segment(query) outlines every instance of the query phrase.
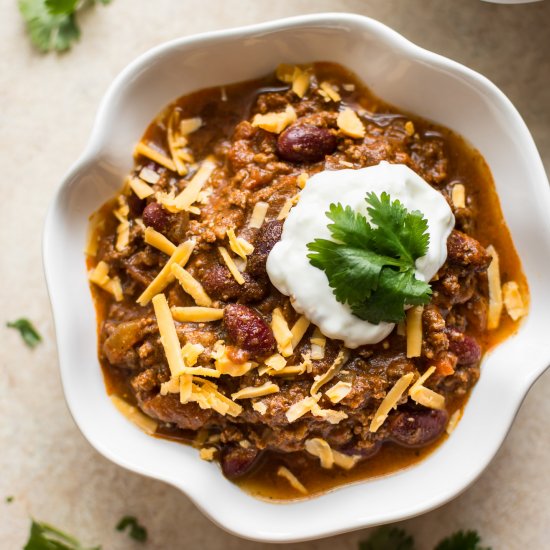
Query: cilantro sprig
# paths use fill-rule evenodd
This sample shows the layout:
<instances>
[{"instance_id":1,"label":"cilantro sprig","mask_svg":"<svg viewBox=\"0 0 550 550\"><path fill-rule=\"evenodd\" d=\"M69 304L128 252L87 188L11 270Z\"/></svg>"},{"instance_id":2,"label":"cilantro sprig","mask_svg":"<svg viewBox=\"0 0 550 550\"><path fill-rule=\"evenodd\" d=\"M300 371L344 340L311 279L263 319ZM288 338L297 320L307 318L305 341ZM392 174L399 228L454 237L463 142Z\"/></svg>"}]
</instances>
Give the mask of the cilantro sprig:
<instances>
[{"instance_id":1,"label":"cilantro sprig","mask_svg":"<svg viewBox=\"0 0 550 550\"><path fill-rule=\"evenodd\" d=\"M374 192L366 195L367 210L370 220L350 207L332 203L326 215L333 223L327 225L333 240L317 239L307 245L311 252L308 256L311 264L325 272L336 299L342 303L347 303L357 317L375 324L382 322L399 322L405 317L405 305L422 305L430 302L431 290L430 285L417 279L415 275L415 261L426 254L429 244L428 223L420 211L409 212L398 200L391 201L390 195L384 192L378 197Z\"/></svg>"},{"instance_id":2,"label":"cilantro sprig","mask_svg":"<svg viewBox=\"0 0 550 550\"><path fill-rule=\"evenodd\" d=\"M42 338L31 322L25 318L21 318L11 322L7 322L6 325L8 328L12 328L17 330L20 334L25 343L28 347L33 348L37 346L42 340Z\"/></svg>"},{"instance_id":3,"label":"cilantro sprig","mask_svg":"<svg viewBox=\"0 0 550 550\"><path fill-rule=\"evenodd\" d=\"M30 40L37 49L43 52L48 52L54 50L60 52L70 49L71 45L80 38L80 31L77 21L77 13L97 3L108 4L112 0L18 0L19 10L25 21Z\"/></svg>"},{"instance_id":4,"label":"cilantro sprig","mask_svg":"<svg viewBox=\"0 0 550 550\"><path fill-rule=\"evenodd\" d=\"M116 527L117 531L127 531L129 536L133 539L140 542L145 542L148 536L146 528L139 523L136 517L132 516L124 516L119 522Z\"/></svg>"},{"instance_id":5,"label":"cilantro sprig","mask_svg":"<svg viewBox=\"0 0 550 550\"><path fill-rule=\"evenodd\" d=\"M413 537L404 530L397 527L384 526L378 529L365 541L359 542L359 550L416 550L416 546ZM492 550L488 547L483 547L480 545L481 539L477 532L471 531L460 531L456 532L438 543L434 550Z\"/></svg>"},{"instance_id":6,"label":"cilantro sprig","mask_svg":"<svg viewBox=\"0 0 550 550\"><path fill-rule=\"evenodd\" d=\"M85 547L80 544L78 540L54 527L45 523L32 520L29 538L22 550L101 550L101 546L89 547Z\"/></svg>"}]
</instances>

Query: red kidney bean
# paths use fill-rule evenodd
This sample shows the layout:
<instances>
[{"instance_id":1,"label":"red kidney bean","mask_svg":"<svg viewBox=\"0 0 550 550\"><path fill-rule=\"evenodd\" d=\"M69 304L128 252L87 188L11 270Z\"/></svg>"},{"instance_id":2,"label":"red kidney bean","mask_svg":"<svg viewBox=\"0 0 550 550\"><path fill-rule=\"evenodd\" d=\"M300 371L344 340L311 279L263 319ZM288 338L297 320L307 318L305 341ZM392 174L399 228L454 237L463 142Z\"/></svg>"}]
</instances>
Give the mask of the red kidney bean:
<instances>
[{"instance_id":1,"label":"red kidney bean","mask_svg":"<svg viewBox=\"0 0 550 550\"><path fill-rule=\"evenodd\" d=\"M481 348L476 339L455 329L448 330L449 333L449 350L457 356L457 364L473 364L479 362L481 358L482 352Z\"/></svg>"},{"instance_id":2,"label":"red kidney bean","mask_svg":"<svg viewBox=\"0 0 550 550\"><path fill-rule=\"evenodd\" d=\"M259 230L254 243L254 251L248 256L247 263L247 272L256 277L266 276L266 262L269 254L275 245L281 238L283 226L283 221L277 220L272 220L263 224Z\"/></svg>"},{"instance_id":3,"label":"red kidney bean","mask_svg":"<svg viewBox=\"0 0 550 550\"><path fill-rule=\"evenodd\" d=\"M230 341L239 347L256 355L266 355L274 351L276 342L272 330L260 313L247 306L239 304L229 304L224 311L224 322L228 335Z\"/></svg>"},{"instance_id":4,"label":"red kidney bean","mask_svg":"<svg viewBox=\"0 0 550 550\"><path fill-rule=\"evenodd\" d=\"M220 458L220 464L224 475L229 479L235 479L249 473L257 464L260 454L259 450L255 447L244 448L238 445L231 445L223 448Z\"/></svg>"},{"instance_id":5,"label":"red kidney bean","mask_svg":"<svg viewBox=\"0 0 550 550\"><path fill-rule=\"evenodd\" d=\"M246 272L242 274L246 282L241 286L234 278L226 266L219 264L215 264L201 271L199 277L203 286L210 297L214 299L223 301L238 300L242 302L252 302L260 300L264 297L268 289L268 285L267 280L260 279L258 282Z\"/></svg>"},{"instance_id":6,"label":"red kidney bean","mask_svg":"<svg viewBox=\"0 0 550 550\"><path fill-rule=\"evenodd\" d=\"M338 450L343 453L347 455L354 456L360 456L362 460L372 457L378 453L382 446L382 442L379 440L370 443L365 441L357 442L352 442L347 444L343 447Z\"/></svg>"},{"instance_id":7,"label":"red kidney bean","mask_svg":"<svg viewBox=\"0 0 550 550\"><path fill-rule=\"evenodd\" d=\"M411 410L401 412L395 415L391 421L390 426L390 439L397 444L407 447L413 448L422 447L436 440L444 431L447 423L448 415L445 410Z\"/></svg>"},{"instance_id":8,"label":"red kidney bean","mask_svg":"<svg viewBox=\"0 0 550 550\"><path fill-rule=\"evenodd\" d=\"M277 150L278 154L282 159L293 162L316 162L321 160L327 155L333 153L336 148L337 144L336 136L326 128L322 128L309 124L296 124L291 126L279 135L277 143Z\"/></svg>"},{"instance_id":9,"label":"red kidney bean","mask_svg":"<svg viewBox=\"0 0 550 550\"><path fill-rule=\"evenodd\" d=\"M161 232L166 229L170 219L170 215L158 202L150 202L144 209L142 215L143 222L146 226L150 226L157 231Z\"/></svg>"}]
</instances>

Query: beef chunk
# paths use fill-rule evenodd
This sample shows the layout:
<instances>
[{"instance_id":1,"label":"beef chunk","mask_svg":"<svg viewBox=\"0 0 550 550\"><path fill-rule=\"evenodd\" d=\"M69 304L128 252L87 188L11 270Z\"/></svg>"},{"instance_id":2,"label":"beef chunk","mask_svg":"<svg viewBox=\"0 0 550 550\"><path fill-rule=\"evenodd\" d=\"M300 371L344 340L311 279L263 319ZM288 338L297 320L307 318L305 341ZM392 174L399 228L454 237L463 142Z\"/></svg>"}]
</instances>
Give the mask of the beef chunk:
<instances>
[{"instance_id":1,"label":"beef chunk","mask_svg":"<svg viewBox=\"0 0 550 550\"><path fill-rule=\"evenodd\" d=\"M266 277L266 267L267 257L277 242L280 240L283 227L283 222L279 220L272 220L263 224L259 231L254 244L254 250L248 258L247 268L247 272L256 277Z\"/></svg>"},{"instance_id":2,"label":"beef chunk","mask_svg":"<svg viewBox=\"0 0 550 550\"><path fill-rule=\"evenodd\" d=\"M475 239L457 230L453 230L448 238L447 243L448 263L464 268L468 272L477 272L486 270L490 263L491 259L484 247Z\"/></svg>"}]
</instances>

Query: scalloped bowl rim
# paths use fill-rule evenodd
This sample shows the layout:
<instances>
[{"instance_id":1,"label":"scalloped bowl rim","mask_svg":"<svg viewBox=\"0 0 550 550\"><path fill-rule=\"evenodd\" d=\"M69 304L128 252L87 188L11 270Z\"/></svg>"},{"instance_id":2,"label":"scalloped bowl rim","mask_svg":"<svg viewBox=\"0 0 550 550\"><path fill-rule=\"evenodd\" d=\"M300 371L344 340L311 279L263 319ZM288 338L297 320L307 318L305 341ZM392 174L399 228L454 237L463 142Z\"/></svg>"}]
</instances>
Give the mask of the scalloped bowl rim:
<instances>
[{"instance_id":1,"label":"scalloped bowl rim","mask_svg":"<svg viewBox=\"0 0 550 550\"><path fill-rule=\"evenodd\" d=\"M528 389L550 363L550 350L539 337L538 324L550 318L538 302L549 297L543 286L545 275L550 273L550 264L530 251L529 240L538 235L537 247L550 259L550 223L542 213L550 211L550 193L544 169L532 138L520 115L502 92L486 78L462 65L415 45L390 28L367 17L342 13L327 13L301 16L172 40L143 53L119 74L107 91L100 105L90 139L84 152L65 177L48 211L43 236L43 260L56 329L61 377L68 407L80 431L101 454L124 468L178 487L213 521L233 534L260 541L281 542L307 540L412 517L444 504L464 490L479 476L497 452ZM222 46L232 41L275 41L278 35L299 29L303 32L351 33L374 41L404 63L392 69L406 71L409 65L442 78L461 80L464 94L469 88L484 96L511 128L511 136L529 189L537 198L527 197L529 208L537 210L529 218L515 212L510 204L518 199L517 191L499 188L499 192L511 197L503 207L506 218L512 217L512 236L520 239L529 259L527 272L533 298L530 313L517 334L506 341L507 351L497 347L483 365L492 371L497 360L507 368L489 384L485 384L483 372L456 432L427 458L414 467L386 477L342 487L320 496L303 501L280 504L259 501L230 484L213 464L202 462L192 449L142 434L118 415L105 396L97 402L97 413L84 404L87 395L77 386L75 370L81 358L82 332L73 332L73 325L78 324L77 313L70 299L73 279L82 288L86 270L78 268L77 261L83 263L82 252L77 259L61 249L61 243L71 247L70 229L83 215L75 188L85 180L89 182L82 193L115 170L109 165L110 135L116 133L115 126L121 105L119 101L151 67L161 65L163 59L179 51ZM512 372L506 354L515 354L529 345L525 370ZM83 384L97 385L98 369L97 357L90 358L89 354L81 360L95 364L96 373L84 368L78 374ZM477 412L491 427L487 436L478 433L479 422L474 418L473 401ZM98 432L94 423L94 414L108 429ZM443 458L456 463L455 471L443 464ZM85 308L88 316L91 301L87 296ZM179 460L185 471L173 470ZM123 434L122 446L117 446ZM498 414L490 412L499 407Z\"/></svg>"}]
</instances>

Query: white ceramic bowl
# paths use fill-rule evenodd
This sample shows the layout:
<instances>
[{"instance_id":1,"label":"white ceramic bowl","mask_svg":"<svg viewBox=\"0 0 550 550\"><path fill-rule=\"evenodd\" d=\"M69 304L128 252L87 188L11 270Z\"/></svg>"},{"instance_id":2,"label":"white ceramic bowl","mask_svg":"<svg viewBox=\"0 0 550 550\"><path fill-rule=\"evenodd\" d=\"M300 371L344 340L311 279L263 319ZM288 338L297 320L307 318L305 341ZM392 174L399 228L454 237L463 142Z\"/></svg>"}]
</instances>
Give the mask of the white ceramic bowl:
<instances>
[{"instance_id":1,"label":"white ceramic bowl","mask_svg":"<svg viewBox=\"0 0 550 550\"><path fill-rule=\"evenodd\" d=\"M187 494L205 514L227 530L244 537L271 542L295 541L320 537L410 517L439 506L465 489L486 467L499 448L528 389L550 362L548 331L550 324L550 194L544 170L531 135L510 101L486 78L455 62L420 48L377 21L350 14L320 14L293 18L171 41L140 56L117 77L102 100L87 149L66 176L50 208L45 226L43 250L45 269L55 320L62 380L68 405L81 432L100 453L125 468L174 485ZM203 462L193 448L146 436L119 414L107 398L97 358L95 314L87 282L83 251L88 216L120 188L125 174L132 166L132 149L148 124L162 108L177 97L197 89L250 79L269 73L280 62L301 63L318 60L336 61L352 69L378 96L398 106L458 131L480 150L492 170L504 212L529 281L532 301L530 313L518 333L484 359L481 377L466 408L465 415L452 436L421 464L390 476L341 488L311 500L281 505L256 500L225 479L215 464Z\"/></svg>"}]
</instances>

